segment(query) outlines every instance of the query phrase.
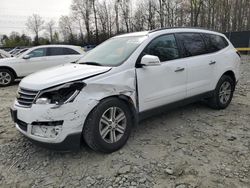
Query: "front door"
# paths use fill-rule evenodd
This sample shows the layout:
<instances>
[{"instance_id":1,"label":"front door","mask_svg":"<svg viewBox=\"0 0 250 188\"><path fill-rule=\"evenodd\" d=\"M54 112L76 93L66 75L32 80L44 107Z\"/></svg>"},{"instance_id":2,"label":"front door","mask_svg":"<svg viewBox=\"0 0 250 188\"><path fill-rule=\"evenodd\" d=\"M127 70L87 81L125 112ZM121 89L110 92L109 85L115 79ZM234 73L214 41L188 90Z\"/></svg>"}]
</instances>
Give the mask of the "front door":
<instances>
[{"instance_id":1,"label":"front door","mask_svg":"<svg viewBox=\"0 0 250 188\"><path fill-rule=\"evenodd\" d=\"M186 89L187 71L187 67L186 62L182 59L180 59L180 56L176 41L175 36L171 34L167 34L156 38L152 40L148 46L144 49L143 54L146 54L158 56L161 62L161 65L155 66L145 66L136 69L138 89L139 107L140 112L144 111L167 104L186 98Z\"/></svg>"},{"instance_id":2,"label":"front door","mask_svg":"<svg viewBox=\"0 0 250 188\"><path fill-rule=\"evenodd\" d=\"M31 57L28 59L24 59L22 60L22 64L20 64L20 65L22 69L21 73L22 72L25 74L21 76L25 76L43 69L46 68L47 57L46 54L46 48L39 48L35 49L26 55L28 55Z\"/></svg>"}]
</instances>

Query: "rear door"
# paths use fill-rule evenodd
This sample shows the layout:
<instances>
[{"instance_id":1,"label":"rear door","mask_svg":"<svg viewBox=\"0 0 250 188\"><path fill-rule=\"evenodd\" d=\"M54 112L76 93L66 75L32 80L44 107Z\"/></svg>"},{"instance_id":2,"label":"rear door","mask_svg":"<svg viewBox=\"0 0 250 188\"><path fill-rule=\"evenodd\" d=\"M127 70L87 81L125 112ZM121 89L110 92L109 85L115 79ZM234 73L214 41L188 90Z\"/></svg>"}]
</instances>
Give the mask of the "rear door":
<instances>
[{"instance_id":1,"label":"rear door","mask_svg":"<svg viewBox=\"0 0 250 188\"><path fill-rule=\"evenodd\" d=\"M216 61L213 56L209 55L207 50L205 42L201 34L199 33L178 33L176 35L180 44L182 45L182 48L184 52L185 59L187 63L187 97L189 97L197 95L208 91L211 90L211 85L213 77L215 72L216 66Z\"/></svg>"},{"instance_id":2,"label":"rear door","mask_svg":"<svg viewBox=\"0 0 250 188\"><path fill-rule=\"evenodd\" d=\"M72 62L74 62L81 58L83 55L78 52L75 50L74 49L65 47L66 48L63 48L64 53L64 57L65 63Z\"/></svg>"},{"instance_id":3,"label":"rear door","mask_svg":"<svg viewBox=\"0 0 250 188\"><path fill-rule=\"evenodd\" d=\"M146 55L146 54L151 55L158 56L161 62L161 65L155 66L144 66L136 69L137 75L138 94L139 104L139 111L141 112L173 102L183 99L186 97L187 66L185 61L179 57L181 57L178 49L175 37L173 34L169 34L160 36L152 40L148 46L144 50L141 56Z\"/></svg>"},{"instance_id":4,"label":"rear door","mask_svg":"<svg viewBox=\"0 0 250 188\"><path fill-rule=\"evenodd\" d=\"M51 67L66 63L66 59L63 58L65 57L63 47L48 47L47 52L48 56L48 60L46 64L47 67Z\"/></svg>"},{"instance_id":5,"label":"rear door","mask_svg":"<svg viewBox=\"0 0 250 188\"><path fill-rule=\"evenodd\" d=\"M213 80L210 87L210 90L214 90L217 84L219 78L217 77L220 76L226 70L227 70L229 64L228 62L232 61L232 57L231 54L235 54L235 50L231 51L230 50L226 50L226 47L230 45L229 44L225 38L219 35L213 34L203 33L202 35L206 43L207 48L210 58L211 62L214 62L211 64L210 62L210 66L213 67L214 72L213 73Z\"/></svg>"}]
</instances>

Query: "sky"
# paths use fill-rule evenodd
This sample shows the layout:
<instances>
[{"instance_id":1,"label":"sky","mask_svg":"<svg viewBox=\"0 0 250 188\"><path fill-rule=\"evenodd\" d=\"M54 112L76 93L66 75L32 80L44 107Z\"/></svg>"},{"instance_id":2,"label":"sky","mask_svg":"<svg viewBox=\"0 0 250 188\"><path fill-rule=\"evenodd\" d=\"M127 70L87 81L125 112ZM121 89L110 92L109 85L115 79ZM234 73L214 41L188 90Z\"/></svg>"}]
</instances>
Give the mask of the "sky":
<instances>
[{"instance_id":1,"label":"sky","mask_svg":"<svg viewBox=\"0 0 250 188\"><path fill-rule=\"evenodd\" d=\"M12 31L16 31L22 33L30 34L25 25L26 22L28 17L35 13L40 15L41 16L42 16L45 21L49 21L51 19L55 19L53 20L57 21L61 15L68 15L70 12L70 7L72 0L0 0L0 35L6 34L10 34Z\"/></svg>"}]
</instances>

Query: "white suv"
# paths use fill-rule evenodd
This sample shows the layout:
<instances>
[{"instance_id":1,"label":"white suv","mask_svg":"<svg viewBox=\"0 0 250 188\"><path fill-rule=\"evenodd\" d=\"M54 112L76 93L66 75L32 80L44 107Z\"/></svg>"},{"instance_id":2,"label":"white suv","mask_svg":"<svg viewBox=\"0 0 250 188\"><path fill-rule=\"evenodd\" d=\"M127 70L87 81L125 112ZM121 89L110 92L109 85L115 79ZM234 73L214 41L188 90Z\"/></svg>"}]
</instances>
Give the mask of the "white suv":
<instances>
[{"instance_id":1,"label":"white suv","mask_svg":"<svg viewBox=\"0 0 250 188\"><path fill-rule=\"evenodd\" d=\"M42 46L34 47L15 57L0 59L0 86L7 86L12 84L15 79L21 78L38 71L43 69L48 68L62 64L71 62L76 61L82 57L85 53L82 48L78 46L64 45L46 45Z\"/></svg>"},{"instance_id":2,"label":"white suv","mask_svg":"<svg viewBox=\"0 0 250 188\"><path fill-rule=\"evenodd\" d=\"M157 111L163 111L170 107L181 105L200 99L207 99L212 107L218 109L225 109L231 101L239 75L240 58L233 46L223 34L206 30L186 28L165 29L127 34L114 37L101 44L87 54L77 62L54 68L30 75L22 80L19 86L17 97L11 111L12 117L16 124L16 128L27 137L38 144L57 149L69 149L78 148L82 139L94 150L108 153L119 149L126 143L132 128L139 120Z\"/></svg>"}]
</instances>

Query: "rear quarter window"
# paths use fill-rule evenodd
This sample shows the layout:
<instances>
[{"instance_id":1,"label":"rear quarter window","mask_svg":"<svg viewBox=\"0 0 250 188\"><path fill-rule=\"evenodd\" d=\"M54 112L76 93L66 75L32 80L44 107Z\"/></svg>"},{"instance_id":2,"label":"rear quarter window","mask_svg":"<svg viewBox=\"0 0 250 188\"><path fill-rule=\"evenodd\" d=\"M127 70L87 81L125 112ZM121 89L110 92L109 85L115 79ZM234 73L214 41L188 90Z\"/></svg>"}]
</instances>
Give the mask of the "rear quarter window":
<instances>
[{"instance_id":1,"label":"rear quarter window","mask_svg":"<svg viewBox=\"0 0 250 188\"><path fill-rule=\"evenodd\" d=\"M63 48L64 55L79 55L80 53L70 48Z\"/></svg>"},{"instance_id":2,"label":"rear quarter window","mask_svg":"<svg viewBox=\"0 0 250 188\"><path fill-rule=\"evenodd\" d=\"M209 52L211 53L216 52L220 50L223 49L229 45L225 38L221 36L212 34L203 34L205 33L202 34L206 43L208 49L208 53Z\"/></svg>"}]
</instances>

